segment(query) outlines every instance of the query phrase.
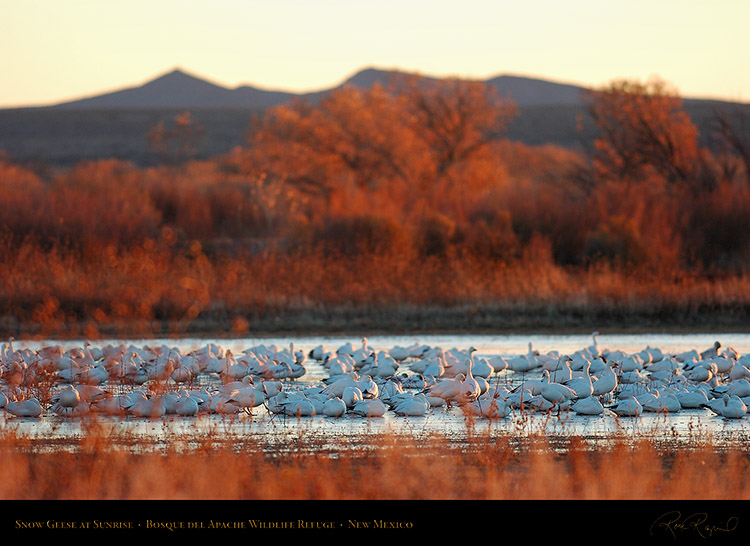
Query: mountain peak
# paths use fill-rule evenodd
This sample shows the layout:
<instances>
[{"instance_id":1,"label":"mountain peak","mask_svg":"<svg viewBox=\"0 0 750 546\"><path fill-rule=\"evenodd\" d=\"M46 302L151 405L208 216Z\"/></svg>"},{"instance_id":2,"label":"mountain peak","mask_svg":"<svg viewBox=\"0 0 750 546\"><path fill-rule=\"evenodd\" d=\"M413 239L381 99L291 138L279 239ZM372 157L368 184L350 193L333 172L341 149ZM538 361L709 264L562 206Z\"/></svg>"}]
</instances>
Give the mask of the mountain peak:
<instances>
[{"instance_id":1,"label":"mountain peak","mask_svg":"<svg viewBox=\"0 0 750 546\"><path fill-rule=\"evenodd\" d=\"M232 89L189 72L179 66L175 67L139 86L130 87L109 93L57 105L64 108L162 108L227 107L264 108L288 101L295 93L264 90L245 85ZM485 82L496 87L502 95L515 100L519 105L550 104L577 104L580 100L580 87L550 82L534 78L499 76ZM394 76L408 74L405 70L380 68L369 66L353 74L341 84L367 89L378 83L386 86L392 83ZM333 89L300 95L315 100ZM423 74L415 74L430 81L436 78Z\"/></svg>"},{"instance_id":2,"label":"mountain peak","mask_svg":"<svg viewBox=\"0 0 750 546\"><path fill-rule=\"evenodd\" d=\"M213 86L211 87L226 89L225 87L211 82L206 78L192 74L178 67L177 67L172 70L154 78L143 85L142 88L156 84L162 84L166 83L177 86L190 85Z\"/></svg>"}]
</instances>

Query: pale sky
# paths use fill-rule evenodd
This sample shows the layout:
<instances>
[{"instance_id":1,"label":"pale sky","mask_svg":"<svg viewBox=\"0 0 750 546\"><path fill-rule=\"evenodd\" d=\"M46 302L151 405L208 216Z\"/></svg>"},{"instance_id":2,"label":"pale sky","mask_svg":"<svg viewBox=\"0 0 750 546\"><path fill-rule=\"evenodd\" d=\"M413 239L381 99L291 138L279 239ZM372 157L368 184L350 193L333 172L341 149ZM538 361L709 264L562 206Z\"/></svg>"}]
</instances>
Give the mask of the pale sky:
<instances>
[{"instance_id":1,"label":"pale sky","mask_svg":"<svg viewBox=\"0 0 750 546\"><path fill-rule=\"evenodd\" d=\"M333 87L364 67L393 68L430 75L483 79L503 74L524 75L595 87L620 78L644 80L657 75L687 97L711 97L750 102L750 0L513 0L0 0L0 107L50 104L141 84L177 67L227 87L243 85L300 92Z\"/></svg>"}]
</instances>

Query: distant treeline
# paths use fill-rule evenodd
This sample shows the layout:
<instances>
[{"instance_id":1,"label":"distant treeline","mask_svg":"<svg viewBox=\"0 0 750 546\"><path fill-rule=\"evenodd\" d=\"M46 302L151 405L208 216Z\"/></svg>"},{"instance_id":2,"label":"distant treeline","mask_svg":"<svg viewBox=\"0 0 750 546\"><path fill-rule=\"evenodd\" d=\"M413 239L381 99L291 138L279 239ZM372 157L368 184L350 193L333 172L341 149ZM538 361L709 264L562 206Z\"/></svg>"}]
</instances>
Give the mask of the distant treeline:
<instances>
[{"instance_id":1,"label":"distant treeline","mask_svg":"<svg viewBox=\"0 0 750 546\"><path fill-rule=\"evenodd\" d=\"M117 159L130 162L140 166L153 166L159 164L159 157L153 153L145 136L151 128L161 122L168 124L184 110L178 109L137 109L85 110L45 108L27 108L23 109L0 109L0 148L16 161L28 164L44 164L51 167L70 167L80 162L104 159ZM509 123L505 134L508 139L531 146L553 145L581 151L590 149L595 139L595 127L584 105L548 106L519 106L518 113ZM264 111L239 108L195 108L190 110L192 116L204 129L204 136L195 151L194 159L206 160L229 152L236 147L245 145L250 121L254 116L262 115ZM703 146L711 146L714 120L716 110L732 115L740 108L749 116L750 106L700 100L685 102L685 110L699 129Z\"/></svg>"},{"instance_id":2,"label":"distant treeline","mask_svg":"<svg viewBox=\"0 0 750 546\"><path fill-rule=\"evenodd\" d=\"M742 115L715 114L710 135L702 135L678 99L662 82L616 82L590 95L587 114L597 136L588 149L526 144L509 138L508 129L519 112L481 84L450 79L429 84L408 77L396 88L341 89L315 106L301 102L275 107L253 118L242 146L206 160L194 157L207 129L193 113L182 113L166 123L157 120L143 137L158 164L145 166L116 159L81 161L67 168L37 167L7 159L0 162L0 331L94 336L99 333L159 333L336 328L453 329L648 323L696 324L717 319L740 323L750 318L750 138Z\"/></svg>"}]
</instances>

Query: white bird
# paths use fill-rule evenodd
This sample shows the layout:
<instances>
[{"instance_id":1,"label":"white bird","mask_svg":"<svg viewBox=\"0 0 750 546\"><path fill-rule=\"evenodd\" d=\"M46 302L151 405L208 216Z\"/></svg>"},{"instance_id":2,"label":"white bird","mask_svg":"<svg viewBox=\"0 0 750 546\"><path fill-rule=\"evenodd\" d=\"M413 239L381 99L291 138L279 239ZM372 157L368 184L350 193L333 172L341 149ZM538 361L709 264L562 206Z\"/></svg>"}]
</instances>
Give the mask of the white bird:
<instances>
[{"instance_id":1,"label":"white bird","mask_svg":"<svg viewBox=\"0 0 750 546\"><path fill-rule=\"evenodd\" d=\"M461 384L464 379L463 373L455 377L444 378L438 381L434 384L425 389L424 393L429 397L436 397L442 399L446 402L449 403L458 398L461 392Z\"/></svg>"},{"instance_id":2,"label":"white bird","mask_svg":"<svg viewBox=\"0 0 750 546\"><path fill-rule=\"evenodd\" d=\"M619 361L620 370L624 373L627 372L633 372L637 371L639 372L644 369L644 361L642 357L638 354L631 354L620 360Z\"/></svg>"},{"instance_id":3,"label":"white bird","mask_svg":"<svg viewBox=\"0 0 750 546\"><path fill-rule=\"evenodd\" d=\"M578 414L585 415L599 415L604 412L604 408L599 399L593 396L590 396L576 400L570 407L571 410Z\"/></svg>"},{"instance_id":4,"label":"white bird","mask_svg":"<svg viewBox=\"0 0 750 546\"><path fill-rule=\"evenodd\" d=\"M323 404L321 412L324 415L330 417L339 417L345 414L347 410L346 404L341 398L337 397L331 397Z\"/></svg>"},{"instance_id":5,"label":"white bird","mask_svg":"<svg viewBox=\"0 0 750 546\"><path fill-rule=\"evenodd\" d=\"M395 400L392 409L397 415L404 416L424 416L431 407L430 402L425 394L421 393L413 394L404 393L402 396Z\"/></svg>"},{"instance_id":6,"label":"white bird","mask_svg":"<svg viewBox=\"0 0 750 546\"><path fill-rule=\"evenodd\" d=\"M475 400L466 405L467 410L476 415L490 419L503 418L507 417L512 412L511 404L505 399L501 397L498 392L487 396L481 396Z\"/></svg>"},{"instance_id":7,"label":"white bird","mask_svg":"<svg viewBox=\"0 0 750 546\"><path fill-rule=\"evenodd\" d=\"M563 382L563 384L572 389L578 398L585 398L591 396L594 392L593 383L590 374L589 375L590 362L586 363L582 377L575 377Z\"/></svg>"},{"instance_id":8,"label":"white bird","mask_svg":"<svg viewBox=\"0 0 750 546\"><path fill-rule=\"evenodd\" d=\"M325 353L327 353L324 346L322 344L315 347L309 351L308 356L313 359L319 361L323 361Z\"/></svg>"},{"instance_id":9,"label":"white bird","mask_svg":"<svg viewBox=\"0 0 750 546\"><path fill-rule=\"evenodd\" d=\"M511 358L507 361L508 369L518 372L522 372L529 371L535 369L539 367L539 364L535 357L523 354L525 355L519 355Z\"/></svg>"},{"instance_id":10,"label":"white bird","mask_svg":"<svg viewBox=\"0 0 750 546\"><path fill-rule=\"evenodd\" d=\"M41 405L36 398L30 398L28 399L8 402L5 406L6 411L17 417L40 417L43 412Z\"/></svg>"},{"instance_id":11,"label":"white bird","mask_svg":"<svg viewBox=\"0 0 750 546\"><path fill-rule=\"evenodd\" d=\"M739 379L728 383L726 390L726 394L733 396L741 397L750 396L750 380L746 379Z\"/></svg>"},{"instance_id":12,"label":"white bird","mask_svg":"<svg viewBox=\"0 0 750 546\"><path fill-rule=\"evenodd\" d=\"M459 395L457 399L460 403L476 400L481 394L481 387L478 381L473 377L473 362L472 358L469 358L465 361L467 372L464 378L461 382Z\"/></svg>"},{"instance_id":13,"label":"white bird","mask_svg":"<svg viewBox=\"0 0 750 546\"><path fill-rule=\"evenodd\" d=\"M315 406L310 400L304 399L295 399L285 403L283 407L285 415L297 417L311 417L316 415Z\"/></svg>"},{"instance_id":14,"label":"white bird","mask_svg":"<svg viewBox=\"0 0 750 546\"><path fill-rule=\"evenodd\" d=\"M716 364L711 361L700 361L701 363L691 367L685 367L684 376L691 381L696 382L710 382L718 373L718 368Z\"/></svg>"},{"instance_id":15,"label":"white bird","mask_svg":"<svg viewBox=\"0 0 750 546\"><path fill-rule=\"evenodd\" d=\"M721 343L717 340L711 348L707 349L700 353L700 359L705 360L715 357L719 354L717 350L721 347Z\"/></svg>"},{"instance_id":16,"label":"white bird","mask_svg":"<svg viewBox=\"0 0 750 546\"><path fill-rule=\"evenodd\" d=\"M562 384L553 382L550 381L550 375L548 371L544 370L543 374L540 394L546 400L554 404L561 404L573 400L577 397L576 393L570 388Z\"/></svg>"},{"instance_id":17,"label":"white bird","mask_svg":"<svg viewBox=\"0 0 750 546\"><path fill-rule=\"evenodd\" d=\"M713 403L708 403L705 406L718 415L727 418L735 419L744 417L747 413L747 407L741 399L735 395L729 396L731 395L725 393L720 401L717 400Z\"/></svg>"},{"instance_id":18,"label":"white bird","mask_svg":"<svg viewBox=\"0 0 750 546\"><path fill-rule=\"evenodd\" d=\"M635 398L629 398L625 399L621 399L613 406L609 409L618 416L633 417L639 416L643 412L643 408L639 401Z\"/></svg>"},{"instance_id":19,"label":"white bird","mask_svg":"<svg viewBox=\"0 0 750 546\"><path fill-rule=\"evenodd\" d=\"M182 395L177 401L174 408L174 413L181 416L193 416L198 414L200 407L197 397L189 395Z\"/></svg>"},{"instance_id":20,"label":"white bird","mask_svg":"<svg viewBox=\"0 0 750 546\"><path fill-rule=\"evenodd\" d=\"M55 402L61 406L71 408L77 406L81 401L81 397L77 389L72 385L65 385L60 390L56 397L53 397L53 402Z\"/></svg>"},{"instance_id":21,"label":"white bird","mask_svg":"<svg viewBox=\"0 0 750 546\"><path fill-rule=\"evenodd\" d=\"M683 409L695 409L703 407L708 401L708 397L705 391L698 389L693 389L689 390L683 390L675 393Z\"/></svg>"},{"instance_id":22,"label":"white bird","mask_svg":"<svg viewBox=\"0 0 750 546\"><path fill-rule=\"evenodd\" d=\"M164 402L160 396L155 396L150 398L142 399L136 402L128 408L128 412L135 417L142 418L158 418L166 415L166 410Z\"/></svg>"},{"instance_id":23,"label":"white bird","mask_svg":"<svg viewBox=\"0 0 750 546\"><path fill-rule=\"evenodd\" d=\"M383 417L387 410L386 405L379 398L370 398L372 399L367 399L357 402L351 410L354 414L370 418L371 417Z\"/></svg>"},{"instance_id":24,"label":"white bird","mask_svg":"<svg viewBox=\"0 0 750 546\"><path fill-rule=\"evenodd\" d=\"M601 356L602 352L598 340L599 333L600 332L596 331L591 334L592 336L592 345L588 347L588 351L592 356L594 358Z\"/></svg>"},{"instance_id":25,"label":"white bird","mask_svg":"<svg viewBox=\"0 0 750 546\"><path fill-rule=\"evenodd\" d=\"M472 374L475 378L480 377L486 379L490 377L495 372L495 368L489 363L488 359L484 358L478 358L474 359L472 367Z\"/></svg>"},{"instance_id":26,"label":"white bird","mask_svg":"<svg viewBox=\"0 0 750 546\"><path fill-rule=\"evenodd\" d=\"M494 373L498 373L507 369L508 369L509 365L507 361L500 355L495 355L487 358L488 363L493 367Z\"/></svg>"},{"instance_id":27,"label":"white bird","mask_svg":"<svg viewBox=\"0 0 750 546\"><path fill-rule=\"evenodd\" d=\"M658 391L651 396L638 401L640 401L644 411L660 413L672 413L680 411L682 409L682 405L676 395L671 392L666 392L662 393Z\"/></svg>"},{"instance_id":28,"label":"white bird","mask_svg":"<svg viewBox=\"0 0 750 546\"><path fill-rule=\"evenodd\" d=\"M348 409L352 409L356 403L360 402L364 399L362 391L356 386L347 386L343 391L341 397L340 397Z\"/></svg>"},{"instance_id":29,"label":"white bird","mask_svg":"<svg viewBox=\"0 0 750 546\"><path fill-rule=\"evenodd\" d=\"M266 395L263 382L260 386L250 385L246 385L231 392L227 400L238 405L242 408L253 408L262 405L266 399Z\"/></svg>"},{"instance_id":30,"label":"white bird","mask_svg":"<svg viewBox=\"0 0 750 546\"><path fill-rule=\"evenodd\" d=\"M606 366L601 374L593 380L593 395L601 397L613 392L618 387L618 381L616 373L610 366Z\"/></svg>"}]
</instances>

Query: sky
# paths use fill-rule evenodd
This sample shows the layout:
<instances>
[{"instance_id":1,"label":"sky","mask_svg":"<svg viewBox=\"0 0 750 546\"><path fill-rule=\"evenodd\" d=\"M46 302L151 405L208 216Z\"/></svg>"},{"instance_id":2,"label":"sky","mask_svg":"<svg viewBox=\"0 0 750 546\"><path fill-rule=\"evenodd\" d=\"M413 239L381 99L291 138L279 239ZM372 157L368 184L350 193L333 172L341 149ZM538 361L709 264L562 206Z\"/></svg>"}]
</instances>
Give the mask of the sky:
<instances>
[{"instance_id":1,"label":"sky","mask_svg":"<svg viewBox=\"0 0 750 546\"><path fill-rule=\"evenodd\" d=\"M644 81L658 76L684 96L750 102L750 0L510 0L0 0L0 108L51 104L142 84L177 67L228 88L246 84L265 89L305 92L334 87L364 67L397 69L429 75L485 79L504 74L522 75L594 87L622 78Z\"/></svg>"}]
</instances>

